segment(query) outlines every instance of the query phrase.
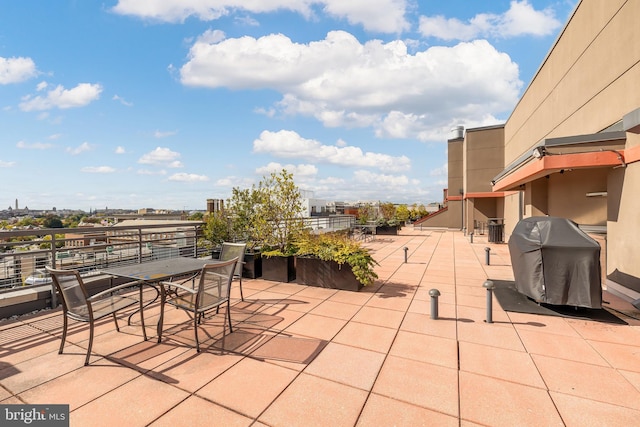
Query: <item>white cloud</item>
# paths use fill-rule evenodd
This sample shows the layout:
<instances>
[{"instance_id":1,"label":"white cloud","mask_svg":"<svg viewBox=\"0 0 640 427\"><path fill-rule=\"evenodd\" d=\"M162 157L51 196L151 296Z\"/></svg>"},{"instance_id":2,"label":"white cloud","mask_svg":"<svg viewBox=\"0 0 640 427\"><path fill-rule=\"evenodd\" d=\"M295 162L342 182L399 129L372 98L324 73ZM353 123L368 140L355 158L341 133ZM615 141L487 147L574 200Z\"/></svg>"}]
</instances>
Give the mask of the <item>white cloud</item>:
<instances>
[{"instance_id":1,"label":"white cloud","mask_svg":"<svg viewBox=\"0 0 640 427\"><path fill-rule=\"evenodd\" d=\"M343 18L353 25L361 25L368 30L386 33L399 33L410 29L410 25L405 18L407 1L403 0L324 0L324 11L339 18Z\"/></svg>"},{"instance_id":2,"label":"white cloud","mask_svg":"<svg viewBox=\"0 0 640 427\"><path fill-rule=\"evenodd\" d=\"M274 156L284 158L299 158L310 162L332 164L348 167L362 167L375 168L385 171L395 171L410 170L411 162L407 156L392 156L385 154L369 152L363 152L359 147L349 146L334 146L324 145L317 141L303 138L294 131L281 130L277 132L263 131L258 139L254 140L253 149L254 153L267 153Z\"/></svg>"},{"instance_id":3,"label":"white cloud","mask_svg":"<svg viewBox=\"0 0 640 427\"><path fill-rule=\"evenodd\" d=\"M283 169L285 169L294 176L294 179L306 180L315 177L318 172L317 166L306 164L298 164L300 165L287 164L283 165L276 162L271 162L267 165L256 169L256 173L262 176L270 175L273 171L277 173Z\"/></svg>"},{"instance_id":4,"label":"white cloud","mask_svg":"<svg viewBox=\"0 0 640 427\"><path fill-rule=\"evenodd\" d=\"M39 91L41 91L47 88L48 87L48 83L44 81L42 82L41 82L36 86L36 90Z\"/></svg>"},{"instance_id":5,"label":"white cloud","mask_svg":"<svg viewBox=\"0 0 640 427\"><path fill-rule=\"evenodd\" d=\"M154 137L157 138L164 138L172 136L177 134L177 131L162 131L156 130L154 133Z\"/></svg>"},{"instance_id":6,"label":"white cloud","mask_svg":"<svg viewBox=\"0 0 640 427\"><path fill-rule=\"evenodd\" d=\"M375 39L362 44L352 35L343 31L331 31L324 40L304 44L294 43L285 35L274 34L258 38L249 37L222 39L221 33L209 31L192 45L188 60L180 70L182 84L212 88L224 87L236 89L272 89L282 93L282 98L274 107L283 114L312 116L327 126L363 127L372 125L381 137L394 136L427 140L434 135L429 129L443 129L451 125L452 117L461 122L478 121L487 115L510 111L517 102L522 84L518 77L518 67L507 54L501 53L483 39L448 47L433 47L411 55L403 41L383 42ZM447 136L446 132L437 134L438 141ZM397 122L402 116L405 124Z\"/></svg>"},{"instance_id":7,"label":"white cloud","mask_svg":"<svg viewBox=\"0 0 640 427\"><path fill-rule=\"evenodd\" d=\"M174 168L183 167L182 163L178 160L180 157L180 153L174 152L168 148L158 147L150 152L143 155L138 161L138 163L145 164Z\"/></svg>"},{"instance_id":8,"label":"white cloud","mask_svg":"<svg viewBox=\"0 0 640 427\"><path fill-rule=\"evenodd\" d=\"M441 176L448 177L448 165L446 162L444 165L438 168L433 168L435 169L430 170L429 175L438 177Z\"/></svg>"},{"instance_id":9,"label":"white cloud","mask_svg":"<svg viewBox=\"0 0 640 427\"><path fill-rule=\"evenodd\" d=\"M235 22L240 24L241 25L247 26L256 27L260 25L258 21L252 17L248 16L239 16L234 19Z\"/></svg>"},{"instance_id":10,"label":"white cloud","mask_svg":"<svg viewBox=\"0 0 640 427\"><path fill-rule=\"evenodd\" d=\"M15 164L16 163L12 161L10 162L0 160L0 168L9 168L14 166Z\"/></svg>"},{"instance_id":11,"label":"white cloud","mask_svg":"<svg viewBox=\"0 0 640 427\"><path fill-rule=\"evenodd\" d=\"M330 177L322 179L318 181L322 184L334 186L332 185L340 185L345 183L346 182L344 178L334 177Z\"/></svg>"},{"instance_id":12,"label":"white cloud","mask_svg":"<svg viewBox=\"0 0 640 427\"><path fill-rule=\"evenodd\" d=\"M130 107L133 106L133 103L127 101L123 98L117 95L114 95L111 100L118 101L123 105Z\"/></svg>"},{"instance_id":13,"label":"white cloud","mask_svg":"<svg viewBox=\"0 0 640 427\"><path fill-rule=\"evenodd\" d=\"M170 176L168 180L172 181L183 182L203 182L210 181L208 177L204 175L191 174L185 173L177 173Z\"/></svg>"},{"instance_id":14,"label":"white cloud","mask_svg":"<svg viewBox=\"0 0 640 427\"><path fill-rule=\"evenodd\" d=\"M37 75L37 70L34 62L31 58L19 57L12 57L10 58L0 57L0 84L2 85L6 84L19 83L27 80Z\"/></svg>"},{"instance_id":15,"label":"white cloud","mask_svg":"<svg viewBox=\"0 0 640 427\"><path fill-rule=\"evenodd\" d=\"M96 173L103 174L112 173L117 172L115 171L117 170L112 167L108 166L100 166L96 167L90 166L89 167L85 167L81 168L81 172L90 173Z\"/></svg>"},{"instance_id":16,"label":"white cloud","mask_svg":"<svg viewBox=\"0 0 640 427\"><path fill-rule=\"evenodd\" d=\"M407 186L410 182L407 176L401 175L378 174L363 170L354 172L354 179L358 182L376 187L388 187Z\"/></svg>"},{"instance_id":17,"label":"white cloud","mask_svg":"<svg viewBox=\"0 0 640 427\"><path fill-rule=\"evenodd\" d=\"M116 147L115 152L117 154L125 154L126 152L125 148L121 146L117 146L119 147Z\"/></svg>"},{"instance_id":18,"label":"white cloud","mask_svg":"<svg viewBox=\"0 0 640 427\"><path fill-rule=\"evenodd\" d=\"M234 187L243 188L248 188L255 184L256 184L255 180L250 177L244 176L228 176L223 178L218 179L215 181L215 185L221 187L227 187L230 189Z\"/></svg>"},{"instance_id":19,"label":"white cloud","mask_svg":"<svg viewBox=\"0 0 640 427\"><path fill-rule=\"evenodd\" d=\"M304 189L315 193L313 197L354 202L359 201L389 201L411 203L429 198L433 190L424 186L419 180L410 178L404 175L380 174L362 170L356 170L350 178L333 177L333 176L318 178L304 183ZM441 194L441 188L437 187L437 194Z\"/></svg>"},{"instance_id":20,"label":"white cloud","mask_svg":"<svg viewBox=\"0 0 640 427\"><path fill-rule=\"evenodd\" d=\"M165 175L168 173L164 170L153 171L145 169L141 169L137 171L137 174L142 175Z\"/></svg>"},{"instance_id":21,"label":"white cloud","mask_svg":"<svg viewBox=\"0 0 640 427\"><path fill-rule=\"evenodd\" d=\"M82 144L77 147L73 148L71 147L67 147L66 151L72 155L76 155L92 150L93 148L89 143L85 142L82 143Z\"/></svg>"},{"instance_id":22,"label":"white cloud","mask_svg":"<svg viewBox=\"0 0 640 427\"><path fill-rule=\"evenodd\" d=\"M446 18L440 15L436 16L420 16L419 32L425 37L434 37L445 40L471 40L477 38L506 38L526 35L541 36L546 36L551 34L563 24L555 18L554 10L549 7L542 10L535 10L528 0L514 1L510 2L510 8L503 14L478 14L465 23L455 18Z\"/></svg>"},{"instance_id":23,"label":"white cloud","mask_svg":"<svg viewBox=\"0 0 640 427\"><path fill-rule=\"evenodd\" d=\"M62 85L58 85L55 89L49 91L46 96L38 96L32 97L31 95L25 96L19 106L22 111L36 111L49 110L55 108L64 109L82 107L98 99L103 89L101 85L97 84L82 83L71 89L65 89Z\"/></svg>"},{"instance_id":24,"label":"white cloud","mask_svg":"<svg viewBox=\"0 0 640 427\"><path fill-rule=\"evenodd\" d=\"M29 144L23 141L19 141L16 145L17 148L24 149L29 149L42 150L49 149L54 147L54 145L49 143L38 143L40 142Z\"/></svg>"},{"instance_id":25,"label":"white cloud","mask_svg":"<svg viewBox=\"0 0 640 427\"><path fill-rule=\"evenodd\" d=\"M215 183L216 186L229 187L233 187L235 186L234 181L232 178L233 177L224 177L226 178L221 178L216 180Z\"/></svg>"},{"instance_id":26,"label":"white cloud","mask_svg":"<svg viewBox=\"0 0 640 427\"><path fill-rule=\"evenodd\" d=\"M119 0L112 10L119 14L136 16L141 18L165 22L184 22L188 17L192 16L204 21L211 21L234 13L243 14L238 18L254 26L255 20L244 15L248 13L258 14L286 10L298 13L304 17L309 18L313 17L313 6L326 13L339 19L346 19L350 24L362 25L366 30L390 33L398 33L410 28L405 18L408 0L269 0L251 1L229 0Z\"/></svg>"},{"instance_id":27,"label":"white cloud","mask_svg":"<svg viewBox=\"0 0 640 427\"><path fill-rule=\"evenodd\" d=\"M427 114L415 115L417 114L406 114L396 111L392 111L378 124L375 132L377 137L392 138L415 138L422 141L433 141L449 139L451 130L456 127L459 123L464 123L466 128L496 125L504 122L489 114L484 114L480 111L466 111L470 114L465 117L464 111L457 111L457 118L448 118L442 117L439 121L438 126L430 125L432 122Z\"/></svg>"}]
</instances>

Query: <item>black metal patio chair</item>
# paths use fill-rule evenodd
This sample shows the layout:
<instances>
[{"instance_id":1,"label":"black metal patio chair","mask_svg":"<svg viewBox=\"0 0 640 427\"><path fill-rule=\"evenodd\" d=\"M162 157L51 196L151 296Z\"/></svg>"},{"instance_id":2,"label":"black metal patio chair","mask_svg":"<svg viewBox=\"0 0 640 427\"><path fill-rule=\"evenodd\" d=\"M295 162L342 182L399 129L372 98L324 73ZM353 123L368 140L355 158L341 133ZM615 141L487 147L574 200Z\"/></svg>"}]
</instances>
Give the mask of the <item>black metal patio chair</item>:
<instances>
[{"instance_id":1,"label":"black metal patio chair","mask_svg":"<svg viewBox=\"0 0 640 427\"><path fill-rule=\"evenodd\" d=\"M233 332L231 321L230 306L230 290L238 258L234 258L228 261L213 263L204 265L197 279L197 284L193 287L186 286L182 283L172 282L161 282L162 290L161 311L158 329L158 342L161 342L162 334L162 325L164 317L164 305L168 304L188 312L192 315L196 345L196 349L200 353L200 345L198 335L198 325L205 313L215 309L218 314L220 306L226 304L226 314L223 329L225 331L227 318L229 323L229 331ZM190 277L187 281L192 280Z\"/></svg>"},{"instance_id":2,"label":"black metal patio chair","mask_svg":"<svg viewBox=\"0 0 640 427\"><path fill-rule=\"evenodd\" d=\"M56 288L62 299L63 313L63 333L59 351L61 355L63 351L68 329L68 319L89 323L90 336L84 365L88 366L94 337L94 327L96 321L110 315L112 316L118 332L119 326L117 321L116 312L123 309L139 303L138 299L129 295L120 295L116 293L122 289L133 286L129 283L113 287L90 297L82 278L77 270L62 270L45 267L51 276Z\"/></svg>"}]
</instances>

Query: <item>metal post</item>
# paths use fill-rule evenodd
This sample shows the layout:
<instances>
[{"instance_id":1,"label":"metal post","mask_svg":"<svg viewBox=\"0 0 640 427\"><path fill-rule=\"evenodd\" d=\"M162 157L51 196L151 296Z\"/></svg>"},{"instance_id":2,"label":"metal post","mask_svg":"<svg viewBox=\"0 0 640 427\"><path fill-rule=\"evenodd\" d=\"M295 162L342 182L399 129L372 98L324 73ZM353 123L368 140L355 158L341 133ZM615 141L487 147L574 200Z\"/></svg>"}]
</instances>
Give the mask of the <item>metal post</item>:
<instances>
[{"instance_id":1,"label":"metal post","mask_svg":"<svg viewBox=\"0 0 640 427\"><path fill-rule=\"evenodd\" d=\"M404 247L404 262L407 263L408 255L408 247Z\"/></svg>"},{"instance_id":2,"label":"metal post","mask_svg":"<svg viewBox=\"0 0 640 427\"><path fill-rule=\"evenodd\" d=\"M57 308L58 304L57 299L57 290L55 284L52 282L50 286L51 286L51 308L53 309Z\"/></svg>"},{"instance_id":3,"label":"metal post","mask_svg":"<svg viewBox=\"0 0 640 427\"><path fill-rule=\"evenodd\" d=\"M431 297L431 303L430 307L431 315L431 319L438 319L438 298L440 295L440 293L438 289L432 289L428 292Z\"/></svg>"},{"instance_id":4,"label":"metal post","mask_svg":"<svg viewBox=\"0 0 640 427\"><path fill-rule=\"evenodd\" d=\"M473 239L474 233L472 232L469 234L470 238L470 243L473 243Z\"/></svg>"},{"instance_id":5,"label":"metal post","mask_svg":"<svg viewBox=\"0 0 640 427\"><path fill-rule=\"evenodd\" d=\"M485 247L486 257L485 256L485 261L486 265L490 265L490 247Z\"/></svg>"},{"instance_id":6,"label":"metal post","mask_svg":"<svg viewBox=\"0 0 640 427\"><path fill-rule=\"evenodd\" d=\"M493 323L492 314L492 298L493 290L495 287L494 282L490 280L486 280L483 285L484 288L487 289L486 300L486 323Z\"/></svg>"}]
</instances>

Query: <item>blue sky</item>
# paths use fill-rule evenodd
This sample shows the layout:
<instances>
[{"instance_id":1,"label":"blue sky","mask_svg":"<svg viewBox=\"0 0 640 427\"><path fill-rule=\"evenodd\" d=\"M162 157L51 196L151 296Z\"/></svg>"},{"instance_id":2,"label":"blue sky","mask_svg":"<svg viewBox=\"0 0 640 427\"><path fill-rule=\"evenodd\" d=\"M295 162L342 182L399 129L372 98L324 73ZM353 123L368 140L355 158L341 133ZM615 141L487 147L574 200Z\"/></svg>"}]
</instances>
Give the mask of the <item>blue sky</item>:
<instances>
[{"instance_id":1,"label":"blue sky","mask_svg":"<svg viewBox=\"0 0 640 427\"><path fill-rule=\"evenodd\" d=\"M15 206L37 209L101 209L107 208L205 209L207 198L228 198L233 187L248 188L267 174L284 168L293 173L296 184L321 199L345 201L380 201L413 204L440 201L447 181L447 142L452 128L460 124L468 128L504 123L576 6L577 0L421 0L129 0L81 1L22 0L0 3L0 210Z\"/></svg>"}]
</instances>

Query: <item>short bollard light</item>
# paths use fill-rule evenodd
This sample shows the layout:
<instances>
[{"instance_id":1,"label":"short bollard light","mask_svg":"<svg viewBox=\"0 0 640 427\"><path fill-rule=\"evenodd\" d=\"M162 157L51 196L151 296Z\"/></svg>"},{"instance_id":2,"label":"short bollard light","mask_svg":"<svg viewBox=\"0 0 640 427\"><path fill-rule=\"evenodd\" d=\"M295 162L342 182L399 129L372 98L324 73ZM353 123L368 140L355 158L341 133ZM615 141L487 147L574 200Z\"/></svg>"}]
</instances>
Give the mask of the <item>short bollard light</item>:
<instances>
[{"instance_id":1,"label":"short bollard light","mask_svg":"<svg viewBox=\"0 0 640 427\"><path fill-rule=\"evenodd\" d=\"M473 243L473 239L474 233L472 232L469 234L470 238L470 243Z\"/></svg>"},{"instance_id":2,"label":"short bollard light","mask_svg":"<svg viewBox=\"0 0 640 427\"><path fill-rule=\"evenodd\" d=\"M483 288L487 289L486 302L486 323L493 323L492 314L492 298L493 290L495 286L494 282L490 280L486 280L483 284Z\"/></svg>"},{"instance_id":3,"label":"short bollard light","mask_svg":"<svg viewBox=\"0 0 640 427\"><path fill-rule=\"evenodd\" d=\"M404 247L404 262L407 263L408 257L408 247Z\"/></svg>"},{"instance_id":4,"label":"short bollard light","mask_svg":"<svg viewBox=\"0 0 640 427\"><path fill-rule=\"evenodd\" d=\"M431 298L430 312L431 310L431 319L437 319L438 317L438 297L441 295L439 290L437 289L432 289L428 292Z\"/></svg>"},{"instance_id":5,"label":"short bollard light","mask_svg":"<svg viewBox=\"0 0 640 427\"><path fill-rule=\"evenodd\" d=\"M490 265L490 247L485 247L486 256L485 257L485 261L486 265Z\"/></svg>"}]
</instances>

